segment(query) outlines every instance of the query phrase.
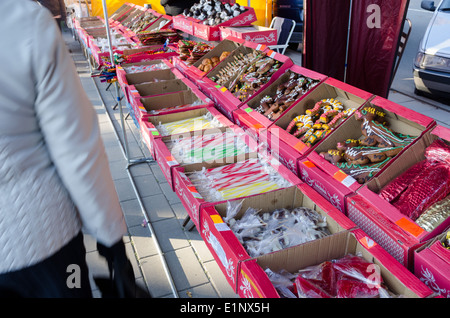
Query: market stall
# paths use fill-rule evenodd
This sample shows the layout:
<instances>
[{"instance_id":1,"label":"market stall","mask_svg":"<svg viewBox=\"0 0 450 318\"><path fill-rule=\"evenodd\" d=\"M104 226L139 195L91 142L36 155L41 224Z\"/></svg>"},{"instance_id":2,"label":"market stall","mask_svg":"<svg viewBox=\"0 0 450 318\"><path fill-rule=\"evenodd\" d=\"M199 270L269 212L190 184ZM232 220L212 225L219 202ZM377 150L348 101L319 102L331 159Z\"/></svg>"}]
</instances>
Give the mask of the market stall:
<instances>
[{"instance_id":1,"label":"market stall","mask_svg":"<svg viewBox=\"0 0 450 318\"><path fill-rule=\"evenodd\" d=\"M415 257L424 263L444 263L448 267L448 249L436 249L430 240L442 239L450 224L450 210L447 203L450 193L450 134L430 118L330 76L294 64L290 58L235 34L237 26L250 26L255 20L253 8L239 5L217 6L224 13L218 21L211 15L216 1L208 1L212 5L207 16L195 8L175 17L168 17L134 4L125 3L107 19L80 19L73 24L87 53L92 56L96 47L89 30L105 21L116 32L130 41L131 47L124 49L110 45L108 58L96 57L98 69L107 66L111 73L107 79L119 87L143 141L158 164L172 189L180 199L192 222L206 243L232 288L240 297L435 297L439 294L429 289L419 278L419 271L412 266ZM379 275L375 287L368 288L367 267L377 268ZM417 179L409 169L422 169L422 179ZM230 33L219 42L221 31ZM433 182L425 181L439 175L440 179ZM167 19L167 23L157 24L160 18ZM447 285L448 276L440 280Z\"/></svg>"}]
</instances>

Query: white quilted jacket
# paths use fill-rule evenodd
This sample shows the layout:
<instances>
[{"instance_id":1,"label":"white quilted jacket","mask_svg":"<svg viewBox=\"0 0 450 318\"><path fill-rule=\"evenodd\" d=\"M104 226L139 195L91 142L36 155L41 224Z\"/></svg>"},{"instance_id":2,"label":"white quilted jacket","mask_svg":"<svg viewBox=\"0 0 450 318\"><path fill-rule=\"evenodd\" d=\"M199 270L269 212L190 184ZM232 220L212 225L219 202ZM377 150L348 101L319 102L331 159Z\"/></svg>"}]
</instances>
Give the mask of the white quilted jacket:
<instances>
[{"instance_id":1,"label":"white quilted jacket","mask_svg":"<svg viewBox=\"0 0 450 318\"><path fill-rule=\"evenodd\" d=\"M73 62L63 41L59 30L49 11L30 0L0 0L0 273L20 269L38 262L55 253L78 233L82 226L102 243L108 246L118 241L126 232L126 226L112 179L100 133L96 114L82 87L75 70Z\"/></svg>"}]
</instances>

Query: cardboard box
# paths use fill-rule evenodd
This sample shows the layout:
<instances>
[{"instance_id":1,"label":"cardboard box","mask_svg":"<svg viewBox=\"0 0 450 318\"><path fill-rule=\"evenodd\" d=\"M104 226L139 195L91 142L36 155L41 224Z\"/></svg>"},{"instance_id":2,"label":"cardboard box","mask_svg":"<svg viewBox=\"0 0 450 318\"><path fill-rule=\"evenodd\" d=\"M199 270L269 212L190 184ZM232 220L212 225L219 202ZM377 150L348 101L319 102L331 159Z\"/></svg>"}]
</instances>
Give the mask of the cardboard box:
<instances>
[{"instance_id":1,"label":"cardboard box","mask_svg":"<svg viewBox=\"0 0 450 318\"><path fill-rule=\"evenodd\" d=\"M380 275L389 290L395 294L408 298L421 298L434 297L434 293L416 277L393 258L360 229L355 229L350 231L345 231L294 247L258 257L254 259L242 262L239 273L237 289L239 296L247 298L279 298L280 296L264 271L268 268L275 272L282 270L294 273L309 266L318 265L325 261L341 258L349 254L360 255L367 261L379 266L380 272L373 275Z\"/></svg>"},{"instance_id":2,"label":"cardboard box","mask_svg":"<svg viewBox=\"0 0 450 318\"><path fill-rule=\"evenodd\" d=\"M231 36L250 42L267 45L268 46L277 45L278 34L276 29L255 25L251 25L249 26L223 27L220 27L220 40L224 40Z\"/></svg>"},{"instance_id":3,"label":"cardboard box","mask_svg":"<svg viewBox=\"0 0 450 318\"><path fill-rule=\"evenodd\" d=\"M141 98L143 98L177 92L189 90L196 87L186 78L176 79L159 82L130 85L127 90L128 92L128 99L131 103L130 104L138 117L142 116L147 115L147 110L141 101ZM204 96L203 95L205 102L212 103L209 99Z\"/></svg>"},{"instance_id":4,"label":"cardboard box","mask_svg":"<svg viewBox=\"0 0 450 318\"><path fill-rule=\"evenodd\" d=\"M301 115L305 115L306 109L312 109L316 103L324 99L330 99L328 98L338 99L343 105L345 110L352 108L356 109L360 107L373 97L372 94L359 89L332 78L328 78L317 86L308 94L285 111L281 117L268 127L270 132L288 144L301 155L306 155L319 145L322 144L320 140L311 146L303 142L298 138L286 131L286 129L293 119ZM346 120L343 121L333 129L337 129Z\"/></svg>"},{"instance_id":5,"label":"cardboard box","mask_svg":"<svg viewBox=\"0 0 450 318\"><path fill-rule=\"evenodd\" d=\"M214 105L210 99L205 96L197 89L190 89L175 92L146 97L135 97L135 103L139 110L139 116L142 117L146 115L160 115L189 110L206 107L214 107Z\"/></svg>"},{"instance_id":6,"label":"cardboard box","mask_svg":"<svg viewBox=\"0 0 450 318\"><path fill-rule=\"evenodd\" d=\"M311 93L314 89L318 87L320 83L326 80L327 76L321 74L304 68L297 65L292 65L289 69L272 83L244 103L233 113L235 121L241 125L253 129L257 132L262 128L267 129L280 119L272 120L254 110L260 105L261 101L265 96L269 96L273 97L276 96L278 86L287 82L292 73L299 74L311 79L318 81L318 84L301 96L299 96L296 100L283 114L285 114L288 109L293 107L301 100Z\"/></svg>"},{"instance_id":7,"label":"cardboard box","mask_svg":"<svg viewBox=\"0 0 450 318\"><path fill-rule=\"evenodd\" d=\"M190 18L187 18L182 15L177 15L173 17L173 27L178 30L180 30L188 34L193 35L194 31L194 22L198 20Z\"/></svg>"},{"instance_id":8,"label":"cardboard box","mask_svg":"<svg viewBox=\"0 0 450 318\"><path fill-rule=\"evenodd\" d=\"M173 68L159 70L153 71L136 73L130 74L126 74L126 73L122 66L116 66L117 82L118 80L119 85L124 93L128 102L130 102L129 97L129 86L139 84L146 83L150 83L169 80L177 79L181 79L185 78L177 69ZM160 63L164 60L154 60L145 63Z\"/></svg>"},{"instance_id":9,"label":"cardboard box","mask_svg":"<svg viewBox=\"0 0 450 318\"><path fill-rule=\"evenodd\" d=\"M416 250L414 254L414 274L426 285L433 291L443 297L450 298L450 279L449 275L450 271L450 250L443 247L441 242L445 239L447 232L443 232L442 234L431 240L425 245Z\"/></svg>"},{"instance_id":10,"label":"cardboard box","mask_svg":"<svg viewBox=\"0 0 450 318\"><path fill-rule=\"evenodd\" d=\"M157 130L157 126L160 124L168 123L180 120L202 116L208 114L210 114L217 120L225 127L229 127L234 124L229 120L217 110L213 107L203 107L196 109L162 115L158 115L154 116L150 115L147 115L140 118L141 134L142 138L144 142L148 148L153 158L155 158L154 151L154 140L162 137L167 136Z\"/></svg>"},{"instance_id":11,"label":"cardboard box","mask_svg":"<svg viewBox=\"0 0 450 318\"><path fill-rule=\"evenodd\" d=\"M255 141L239 127L235 125L227 127L223 127L201 130L159 138L154 140L154 150L155 158L163 173L172 189L175 191L173 180L174 168L186 165L186 164L199 163L203 162L203 160L198 162L191 161L187 162L183 162L177 155L172 153L168 144L169 144L175 141L179 141L183 139L189 139L196 137L219 134L226 132L231 133L237 136L249 147L249 152L253 152L257 151L257 145ZM223 160L221 156L216 160Z\"/></svg>"},{"instance_id":12,"label":"cardboard box","mask_svg":"<svg viewBox=\"0 0 450 318\"><path fill-rule=\"evenodd\" d=\"M258 157L258 153L250 153L232 157L228 157L221 161L212 163L190 164L180 167L176 167L174 171L173 178L174 185L177 194L191 219L197 228L200 229L199 225L200 219L200 212L202 207L208 205L226 202L228 200L222 200L215 202L206 201L197 190L188 176L190 174L196 171L200 171L204 168L208 169L211 168L223 166L237 162L243 161L248 159L252 159L256 160ZM300 179L293 174L273 158L269 163L280 175L282 177L293 185L301 183Z\"/></svg>"},{"instance_id":13,"label":"cardboard box","mask_svg":"<svg viewBox=\"0 0 450 318\"><path fill-rule=\"evenodd\" d=\"M124 15L130 12L135 6L135 4L129 3L125 3L121 6L112 14L111 15L109 19L110 22L114 22L118 21L123 20Z\"/></svg>"},{"instance_id":14,"label":"cardboard box","mask_svg":"<svg viewBox=\"0 0 450 318\"><path fill-rule=\"evenodd\" d=\"M396 224L406 232L416 238L421 242L428 241L450 226L450 218L448 218L433 230L431 232L420 228L418 224L408 217L403 214L395 207L378 195L382 188L398 177L404 172L419 162L426 159L424 153L426 148L439 138L446 141L450 145L450 139L445 139L450 137L450 129L439 126L426 131L421 138L402 153L400 157L383 171L359 189L356 192L366 199L372 205L391 221Z\"/></svg>"},{"instance_id":15,"label":"cardboard box","mask_svg":"<svg viewBox=\"0 0 450 318\"><path fill-rule=\"evenodd\" d=\"M215 101L217 107L233 121L233 112L236 110L251 97L255 96L273 82L289 68L293 65L292 60L288 57L271 50L268 50L266 46L249 42L244 42L244 44L231 53L229 57L217 66L202 79L204 83L199 83L206 88L205 95L209 93L211 98ZM272 75L268 81L262 85L249 97L242 101L232 93L229 89L234 79L240 74L237 73L221 86L211 80L215 76L224 68L226 67L228 62L234 60L234 56L238 55L241 53L246 54L255 50L264 52L270 57L280 62L281 64L280 68Z\"/></svg>"},{"instance_id":16,"label":"cardboard box","mask_svg":"<svg viewBox=\"0 0 450 318\"><path fill-rule=\"evenodd\" d=\"M227 40L222 41L217 45L210 51L200 58L200 59L190 66L186 65L186 69L184 74L190 79L195 82L202 78L212 70L205 72L198 69L198 67L202 64L205 59L210 59L213 57L220 57L222 53L226 51L231 52L237 48L245 42L235 38L232 38Z\"/></svg>"},{"instance_id":17,"label":"cardboard box","mask_svg":"<svg viewBox=\"0 0 450 318\"><path fill-rule=\"evenodd\" d=\"M339 204L339 209L345 213L346 203L346 197L355 192L362 186L352 177L343 172L340 168L324 159L319 153L326 152L330 149L336 149L337 142L343 142L348 139L358 139L362 136L361 127L361 121L356 120L355 116L353 115L334 130L311 150L305 159L299 160L299 170L301 179L312 186L320 192L328 197L330 201ZM389 124L390 129L401 134L420 137L433 124L433 120L397 104L376 98L365 105L376 105L382 108L386 114L386 120ZM383 166L379 172L372 175L374 178L396 160L406 149L419 138L415 138L411 144L403 149L400 153Z\"/></svg>"},{"instance_id":18,"label":"cardboard box","mask_svg":"<svg viewBox=\"0 0 450 318\"><path fill-rule=\"evenodd\" d=\"M200 214L201 222L201 234L206 244L215 258L231 287L238 293L237 286L238 273L240 272L241 262L252 258L248 253L232 231L224 221L227 214L227 203L222 203L203 207ZM236 219L239 220L247 209L249 207L259 210L261 214L265 212L271 212L281 208L292 209L298 207L305 207L313 209L326 218L327 226L332 234L354 228L356 225L338 211L328 202L310 187L305 184L299 184L299 185L263 194L251 196L245 198ZM236 199L231 201L237 202L243 199Z\"/></svg>"}]
</instances>

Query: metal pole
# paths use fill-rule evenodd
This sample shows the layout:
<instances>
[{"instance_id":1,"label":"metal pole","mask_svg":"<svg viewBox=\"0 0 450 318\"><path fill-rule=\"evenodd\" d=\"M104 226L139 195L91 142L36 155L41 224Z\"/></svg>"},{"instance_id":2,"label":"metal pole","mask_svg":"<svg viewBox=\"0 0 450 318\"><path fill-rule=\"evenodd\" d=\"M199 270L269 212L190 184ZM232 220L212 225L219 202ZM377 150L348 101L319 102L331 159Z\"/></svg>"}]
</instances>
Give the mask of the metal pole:
<instances>
[{"instance_id":1,"label":"metal pole","mask_svg":"<svg viewBox=\"0 0 450 318\"><path fill-rule=\"evenodd\" d=\"M115 84L116 93L116 97L119 109L120 117L121 121L122 131L124 141L125 151L127 162L129 165L130 161L128 144L126 131L124 123L123 111L120 98L120 92L119 87L117 81ZM108 43L109 47L110 59L111 65L115 67L111 37L110 31L109 20L107 10L106 0L102 0L103 11L107 36Z\"/></svg>"},{"instance_id":2,"label":"metal pole","mask_svg":"<svg viewBox=\"0 0 450 318\"><path fill-rule=\"evenodd\" d=\"M350 0L349 20L348 24L347 39L346 48L345 65L344 76L344 80L342 81L346 82L347 72L348 53L349 45L350 34L351 26L352 7L353 0Z\"/></svg>"}]
</instances>

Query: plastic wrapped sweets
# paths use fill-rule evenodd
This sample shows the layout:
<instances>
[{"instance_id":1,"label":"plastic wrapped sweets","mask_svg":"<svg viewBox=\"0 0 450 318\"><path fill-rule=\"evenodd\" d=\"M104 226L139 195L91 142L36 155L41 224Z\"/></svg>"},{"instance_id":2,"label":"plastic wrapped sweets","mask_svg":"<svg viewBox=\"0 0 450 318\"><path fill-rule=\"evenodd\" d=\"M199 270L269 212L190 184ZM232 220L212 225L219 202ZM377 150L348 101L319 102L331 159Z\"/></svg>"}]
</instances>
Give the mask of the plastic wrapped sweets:
<instances>
[{"instance_id":1,"label":"plastic wrapped sweets","mask_svg":"<svg viewBox=\"0 0 450 318\"><path fill-rule=\"evenodd\" d=\"M249 152L249 148L245 142L240 137L232 132L227 131L213 134L205 134L194 136L190 138L176 139L167 143L167 146L176 160L180 163L199 163L205 161L212 161L228 157L240 155Z\"/></svg>"},{"instance_id":2,"label":"plastic wrapped sweets","mask_svg":"<svg viewBox=\"0 0 450 318\"><path fill-rule=\"evenodd\" d=\"M251 257L255 257L324 237L331 234L327 227L326 218L316 211L306 207L297 207L293 209L276 209L271 212L262 213L254 208L248 208L239 220L234 217L241 208L242 201L234 202L228 201L227 216L223 219L229 224L230 228L244 247Z\"/></svg>"},{"instance_id":3,"label":"plastic wrapped sweets","mask_svg":"<svg viewBox=\"0 0 450 318\"><path fill-rule=\"evenodd\" d=\"M274 190L292 186L290 182L284 179L264 158L260 157L208 169L204 168L200 171L191 172L188 176L192 183L205 200L211 202L215 202L253 195L268 192Z\"/></svg>"},{"instance_id":4,"label":"plastic wrapped sweets","mask_svg":"<svg viewBox=\"0 0 450 318\"><path fill-rule=\"evenodd\" d=\"M359 255L348 254L344 257L323 262L317 265L310 266L300 270L296 273L289 273L285 271L276 272L266 269L265 271L272 283L279 293L281 297L292 298L383 298L402 297L397 295L393 295L385 286L378 265L372 263L367 261Z\"/></svg>"}]
</instances>

